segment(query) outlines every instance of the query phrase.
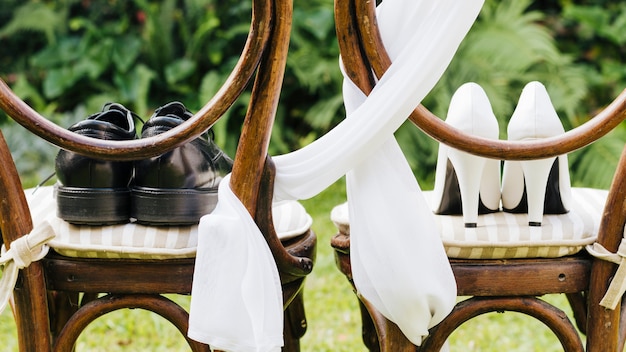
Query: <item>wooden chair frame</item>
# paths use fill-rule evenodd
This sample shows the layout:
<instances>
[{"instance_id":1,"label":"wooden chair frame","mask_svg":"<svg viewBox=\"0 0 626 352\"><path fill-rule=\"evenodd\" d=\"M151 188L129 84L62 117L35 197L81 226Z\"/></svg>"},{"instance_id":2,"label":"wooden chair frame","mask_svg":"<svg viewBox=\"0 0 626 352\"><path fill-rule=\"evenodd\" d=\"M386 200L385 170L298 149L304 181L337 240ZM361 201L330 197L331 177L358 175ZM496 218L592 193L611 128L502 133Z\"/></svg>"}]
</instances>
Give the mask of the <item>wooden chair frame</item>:
<instances>
[{"instance_id":1,"label":"wooden chair frame","mask_svg":"<svg viewBox=\"0 0 626 352\"><path fill-rule=\"evenodd\" d=\"M395 324L384 317L366 300L359 296L363 323L363 340L371 351L438 351L452 331L469 319L487 312L510 310L536 317L553 331L567 351L583 351L583 347L576 329L560 310L535 297L551 293L565 293L572 307L579 329L587 334L587 351L622 351L626 337L625 310L619 306L613 311L599 306L617 266L582 253L572 257L549 259L476 260L450 260L457 283L459 296L474 296L469 300L459 303L445 320L431 330L430 335L419 348L410 343ZM621 123L626 116L626 92L622 92L606 109L584 124L560 136L529 142L495 141L469 135L449 126L422 106L417 107L409 118L415 125L437 141L472 154L496 159L525 160L551 157L572 152L597 140ZM371 92L376 78L381 78L391 63L380 36L375 15L375 1L335 0L335 11L338 39L347 75L366 95ZM616 252L622 238L626 219L626 148L622 154L610 189L597 241L611 252ZM349 253L350 235L338 234L330 242L335 249L339 269L352 282Z\"/></svg>"},{"instance_id":2,"label":"wooden chair frame","mask_svg":"<svg viewBox=\"0 0 626 352\"><path fill-rule=\"evenodd\" d=\"M311 272L315 255L316 237L312 230L296 238L282 242L274 231L271 210L274 168L267 149L283 79L291 28L292 4L291 0L254 0L250 31L240 59L225 83L212 99L196 114L180 126L157 136L129 141L105 141L77 135L47 120L16 96L6 84L0 80L0 108L16 121L36 135L61 148L95 158L110 160L133 160L159 155L194 139L212 126L238 98L256 73L250 101L234 162L230 187L255 219L265 238L278 265L283 291L285 314L285 350L298 351L300 338L306 329L301 290L305 276ZM14 293L14 306L20 351L72 351L76 339L87 325L101 315L122 308L142 308L159 314L174 324L183 333L193 351L208 351L209 347L186 337L188 315L182 308L160 294L170 293L190 294L195 259L151 260L123 260L70 258L51 253L43 259L21 270ZM0 227L3 243L8 247L15 240L31 232L33 225L18 175L4 138L0 133L0 214ZM101 293L108 294L98 298Z\"/></svg>"}]
</instances>

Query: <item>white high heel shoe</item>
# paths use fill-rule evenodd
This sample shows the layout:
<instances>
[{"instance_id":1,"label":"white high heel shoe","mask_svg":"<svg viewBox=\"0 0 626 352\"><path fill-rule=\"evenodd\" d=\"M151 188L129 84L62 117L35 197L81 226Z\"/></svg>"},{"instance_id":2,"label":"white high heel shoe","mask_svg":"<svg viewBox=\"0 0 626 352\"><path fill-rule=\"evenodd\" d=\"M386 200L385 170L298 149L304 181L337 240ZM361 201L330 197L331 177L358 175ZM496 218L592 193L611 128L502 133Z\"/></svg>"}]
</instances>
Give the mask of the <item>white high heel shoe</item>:
<instances>
[{"instance_id":1,"label":"white high heel shoe","mask_svg":"<svg viewBox=\"0 0 626 352\"><path fill-rule=\"evenodd\" d=\"M435 183L431 201L432 209L436 214L451 215L462 214L465 227L476 227L478 214L498 211L500 204L500 161L480 157L440 144L439 148ZM446 123L464 132L485 138L498 139L499 132L498 123L486 94L482 88L476 83L467 83L458 88L451 100L447 117Z\"/></svg>"},{"instance_id":2,"label":"white high heel shoe","mask_svg":"<svg viewBox=\"0 0 626 352\"><path fill-rule=\"evenodd\" d=\"M571 196L571 190L568 166L567 155L538 160L520 161L505 161L504 165L502 185L502 203L504 211L515 213L528 213L528 221L530 226L541 226L544 214L561 214L569 211ZM530 82L525 87L522 92L517 106L511 118L507 129L509 140L528 140L555 136L565 132L563 127L544 86L538 82Z\"/></svg>"}]
</instances>

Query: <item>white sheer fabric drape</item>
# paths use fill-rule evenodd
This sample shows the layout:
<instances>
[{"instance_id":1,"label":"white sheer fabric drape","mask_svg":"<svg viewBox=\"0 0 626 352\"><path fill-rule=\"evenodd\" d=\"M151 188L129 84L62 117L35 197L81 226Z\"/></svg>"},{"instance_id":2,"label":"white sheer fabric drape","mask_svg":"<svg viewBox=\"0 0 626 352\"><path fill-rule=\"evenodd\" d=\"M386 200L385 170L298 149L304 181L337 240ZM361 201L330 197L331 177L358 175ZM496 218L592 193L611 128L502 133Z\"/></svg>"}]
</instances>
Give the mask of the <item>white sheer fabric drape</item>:
<instances>
[{"instance_id":1,"label":"white sheer fabric drape","mask_svg":"<svg viewBox=\"0 0 626 352\"><path fill-rule=\"evenodd\" d=\"M393 134L436 83L448 65L459 45L479 13L483 0L385 0L377 10L381 36L394 62L367 99L347 78L344 84L344 97L348 117L327 134L300 150L273 158L276 164L275 199L309 199L346 174L351 226L351 259L355 284L360 293L388 318L396 323L412 342L419 345L429 329L446 316L455 302L456 290L454 279L428 207ZM214 348L232 351L279 351L282 344L282 295L278 272L263 238L251 217L228 188L228 179L221 183L218 206L213 213L202 218L191 304L189 336Z\"/></svg>"}]
</instances>

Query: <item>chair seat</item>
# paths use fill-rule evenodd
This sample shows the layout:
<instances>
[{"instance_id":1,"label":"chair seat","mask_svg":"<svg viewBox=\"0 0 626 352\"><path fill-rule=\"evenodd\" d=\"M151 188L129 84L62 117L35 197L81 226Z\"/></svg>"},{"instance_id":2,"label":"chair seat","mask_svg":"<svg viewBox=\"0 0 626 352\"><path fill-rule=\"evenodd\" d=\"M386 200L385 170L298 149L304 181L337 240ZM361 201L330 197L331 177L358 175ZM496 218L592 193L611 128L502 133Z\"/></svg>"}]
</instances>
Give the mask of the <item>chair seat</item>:
<instances>
[{"instance_id":1,"label":"chair seat","mask_svg":"<svg viewBox=\"0 0 626 352\"><path fill-rule=\"evenodd\" d=\"M544 215L543 224L540 228L528 226L527 214L513 214L500 211L492 214L479 215L477 228L465 228L461 215L434 215L448 258L475 259L538 258L561 257L577 253L587 245L593 243L596 239L608 191L588 188L572 188L572 207L568 213L560 215ZM331 219L342 234L350 234L347 202L332 209ZM424 191L425 198L428 202L432 194L430 191Z\"/></svg>"},{"instance_id":2,"label":"chair seat","mask_svg":"<svg viewBox=\"0 0 626 352\"><path fill-rule=\"evenodd\" d=\"M63 256L82 258L134 259L162 259L191 258L195 257L198 237L198 226L162 227L140 225L133 222L125 224L106 226L98 226L72 225L56 216L56 205L52 185L35 189L29 189L25 191L32 217L34 227L41 226L45 220L49 222L55 234L55 238L49 242L50 247ZM312 223L312 219L301 204L296 201L282 201L273 205L273 218L278 237L283 241L307 233Z\"/></svg>"}]
</instances>

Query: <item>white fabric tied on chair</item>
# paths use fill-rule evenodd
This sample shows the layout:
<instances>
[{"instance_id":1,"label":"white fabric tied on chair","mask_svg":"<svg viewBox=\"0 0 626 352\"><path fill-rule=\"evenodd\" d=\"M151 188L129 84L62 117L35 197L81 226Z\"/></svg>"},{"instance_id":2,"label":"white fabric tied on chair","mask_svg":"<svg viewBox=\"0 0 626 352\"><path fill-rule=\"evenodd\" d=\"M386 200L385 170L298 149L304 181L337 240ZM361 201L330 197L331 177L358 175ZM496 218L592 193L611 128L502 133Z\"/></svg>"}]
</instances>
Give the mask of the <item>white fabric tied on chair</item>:
<instances>
[{"instance_id":1,"label":"white fabric tied on chair","mask_svg":"<svg viewBox=\"0 0 626 352\"><path fill-rule=\"evenodd\" d=\"M592 245L588 245L586 249L592 255L597 258L614 263L619 265L617 270L604 296L600 302L600 305L609 309L614 310L626 292L626 229L625 229L623 238L616 254L609 251L597 242Z\"/></svg>"},{"instance_id":2,"label":"white fabric tied on chair","mask_svg":"<svg viewBox=\"0 0 626 352\"><path fill-rule=\"evenodd\" d=\"M3 274L0 280L0 313L3 312L11 297L16 284L19 270L28 266L33 262L42 259L48 253L49 247L45 244L53 239L55 235L50 225L46 222L42 226L38 226L29 234L23 236L12 242L9 251L2 245L2 254L0 257L0 266L4 266Z\"/></svg>"},{"instance_id":3,"label":"white fabric tied on chair","mask_svg":"<svg viewBox=\"0 0 626 352\"><path fill-rule=\"evenodd\" d=\"M429 209L405 159L393 137L395 132L441 77L461 42L479 13L483 0L458 1L454 0L385 0L378 9L379 26L393 63L366 99L347 79L343 85L348 117L331 131L311 144L297 151L273 158L276 166L275 200L312 198L347 173L351 226L351 252L354 280L359 292L389 319L395 322L412 342L419 345L430 327L442 320L454 306L456 294L455 281ZM200 237L191 300L189 336L193 339L210 344L212 348L233 351L279 351L283 341L275 334L282 331L282 304L265 305L269 296L282 297L277 270L267 247L251 237L263 238L244 206L234 206L232 193L225 182L221 182L219 206L200 222ZM246 280L260 281L252 275L231 272L231 266L241 266L235 262L245 257L245 253L255 253L255 257L247 257L250 269L271 271L262 287ZM227 246L222 245L225 238L239 243ZM228 206L220 206L228 193Z\"/></svg>"},{"instance_id":4,"label":"white fabric tied on chair","mask_svg":"<svg viewBox=\"0 0 626 352\"><path fill-rule=\"evenodd\" d=\"M282 341L283 323L283 312L282 291L278 272L269 248L262 234L246 209L232 192L229 186L230 174L221 181L219 189L219 202L210 216L203 216L199 225L198 249L196 259L196 269L194 273L188 337L208 344L214 349L229 351L280 351L277 341Z\"/></svg>"}]
</instances>

